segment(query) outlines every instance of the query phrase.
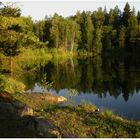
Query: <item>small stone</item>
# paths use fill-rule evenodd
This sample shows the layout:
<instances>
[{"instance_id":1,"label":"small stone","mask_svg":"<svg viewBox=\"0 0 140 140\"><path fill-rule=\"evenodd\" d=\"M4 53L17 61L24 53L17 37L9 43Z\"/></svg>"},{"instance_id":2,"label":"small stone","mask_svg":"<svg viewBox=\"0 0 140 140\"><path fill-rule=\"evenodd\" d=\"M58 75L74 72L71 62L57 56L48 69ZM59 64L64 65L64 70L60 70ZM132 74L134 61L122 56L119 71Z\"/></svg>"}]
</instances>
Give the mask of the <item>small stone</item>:
<instances>
[{"instance_id":1,"label":"small stone","mask_svg":"<svg viewBox=\"0 0 140 140\"><path fill-rule=\"evenodd\" d=\"M24 116L32 116L33 114L33 109L28 107L25 107L21 113L22 118Z\"/></svg>"},{"instance_id":2,"label":"small stone","mask_svg":"<svg viewBox=\"0 0 140 140\"><path fill-rule=\"evenodd\" d=\"M52 130L50 133L52 134L52 137L61 138L61 134L56 130Z\"/></svg>"},{"instance_id":3,"label":"small stone","mask_svg":"<svg viewBox=\"0 0 140 140\"><path fill-rule=\"evenodd\" d=\"M64 96L59 96L57 99L58 102L62 102L67 101L67 98L63 97Z\"/></svg>"},{"instance_id":4,"label":"small stone","mask_svg":"<svg viewBox=\"0 0 140 140\"><path fill-rule=\"evenodd\" d=\"M62 96L46 96L45 99L46 100L53 102L57 102L58 103L67 101L67 98L66 98Z\"/></svg>"}]
</instances>

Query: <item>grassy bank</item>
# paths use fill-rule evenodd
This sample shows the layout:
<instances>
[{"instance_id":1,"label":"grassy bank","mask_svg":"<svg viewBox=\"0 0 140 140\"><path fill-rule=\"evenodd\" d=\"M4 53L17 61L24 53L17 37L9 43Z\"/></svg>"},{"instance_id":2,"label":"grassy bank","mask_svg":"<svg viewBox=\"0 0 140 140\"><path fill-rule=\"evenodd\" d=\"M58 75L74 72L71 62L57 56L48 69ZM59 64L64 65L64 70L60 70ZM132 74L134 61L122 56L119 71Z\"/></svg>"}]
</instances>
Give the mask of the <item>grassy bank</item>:
<instances>
[{"instance_id":1,"label":"grassy bank","mask_svg":"<svg viewBox=\"0 0 140 140\"><path fill-rule=\"evenodd\" d=\"M140 122L138 121L131 121L120 117L114 114L110 111L98 111L96 106L86 103L77 106L65 105L64 106L63 102L58 102L58 100L59 96L55 96L51 95L51 93L42 94L36 93L14 93L10 94L10 99L5 96L3 92L0 92L0 97L6 98L5 102L11 102L15 100L19 102L19 103L27 106L32 109L29 113L25 111L24 118L27 114L27 116L35 117L36 116L40 116L51 123L58 134L59 135L55 135L55 137L70 137L70 138L74 137L78 138L80 137L85 138L83 137L94 138L112 138L116 137L125 138L134 137L132 138L140 137ZM42 137L44 137L43 134Z\"/></svg>"},{"instance_id":2,"label":"grassy bank","mask_svg":"<svg viewBox=\"0 0 140 140\"><path fill-rule=\"evenodd\" d=\"M34 115L41 116L42 116L47 120L48 120L56 127L59 132L59 137L87 137L104 138L108 137L109 138L118 137L122 138L135 137L140 137L140 122L136 121L132 121L124 119L118 116L117 116L110 111L97 111L97 107L93 105L89 104L83 104L78 106L74 106L66 105L68 106L63 106L55 100L49 97L53 96L51 95L42 96L41 94L34 95L36 94L29 94L31 95L24 94L20 94L13 97L34 109Z\"/></svg>"}]
</instances>

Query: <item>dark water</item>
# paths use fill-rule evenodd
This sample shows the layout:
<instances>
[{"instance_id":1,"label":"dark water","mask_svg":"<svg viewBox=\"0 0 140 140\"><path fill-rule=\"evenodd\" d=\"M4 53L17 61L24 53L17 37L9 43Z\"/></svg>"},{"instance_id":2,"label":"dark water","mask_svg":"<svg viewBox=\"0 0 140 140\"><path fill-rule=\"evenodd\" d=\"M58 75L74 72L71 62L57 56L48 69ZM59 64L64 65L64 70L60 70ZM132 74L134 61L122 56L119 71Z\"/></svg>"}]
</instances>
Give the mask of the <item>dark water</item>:
<instances>
[{"instance_id":1,"label":"dark water","mask_svg":"<svg viewBox=\"0 0 140 140\"><path fill-rule=\"evenodd\" d=\"M111 57L107 56L108 57L103 57L99 56L95 58L78 58L70 59L65 62L50 62L44 66L40 66L39 70L34 74L39 76L32 78L32 85L28 84L27 91L34 91L39 92L43 90L48 90L55 94L62 95L67 97L71 99L76 104L83 102L89 102L96 105L102 109L110 109L117 114L129 119L140 120L140 59L134 55L132 56L122 57L118 55L118 56ZM45 85L44 81L49 81L49 83L53 82L52 86ZM29 76L26 76L28 80L25 81L30 84L31 78L29 81Z\"/></svg>"}]
</instances>

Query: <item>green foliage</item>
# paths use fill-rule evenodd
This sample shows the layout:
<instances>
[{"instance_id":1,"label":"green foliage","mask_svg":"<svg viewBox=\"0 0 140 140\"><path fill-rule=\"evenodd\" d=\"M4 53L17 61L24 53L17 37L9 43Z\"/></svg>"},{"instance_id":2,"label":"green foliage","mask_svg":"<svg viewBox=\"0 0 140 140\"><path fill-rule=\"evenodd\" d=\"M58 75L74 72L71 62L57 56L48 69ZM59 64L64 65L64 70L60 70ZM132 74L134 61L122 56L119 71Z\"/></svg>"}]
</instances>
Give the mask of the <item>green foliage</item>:
<instances>
[{"instance_id":1,"label":"green foliage","mask_svg":"<svg viewBox=\"0 0 140 140\"><path fill-rule=\"evenodd\" d=\"M0 91L3 92L5 91L6 92L14 94L17 93L23 93L25 90L25 85L22 83L10 77L4 76L5 75L0 75Z\"/></svg>"},{"instance_id":2,"label":"green foliage","mask_svg":"<svg viewBox=\"0 0 140 140\"><path fill-rule=\"evenodd\" d=\"M85 54L90 54L96 55L100 54L104 51L106 51L110 49L114 49L119 47L122 48L125 46L124 44L129 41L137 42L139 38L140 34L139 19L140 15L138 10L137 16L135 15L135 11L134 7L131 11L130 5L126 2L123 13L120 10L117 5L114 9L110 9L109 13L107 13L107 10L100 7L95 11L91 12L89 11L77 12L77 14L73 16L67 17L65 18L57 14L52 17L45 17L45 20L37 21L33 22L32 17L21 17L20 9L14 6L10 5L5 6L1 2L0 13L0 45L1 43L0 49L5 55L10 56L14 56L20 53L21 48L26 48L30 46L34 46L34 48L52 48L51 52L57 52L52 49L53 48L65 50L65 53L69 52L73 55L76 51L81 52ZM55 53L56 56L60 54Z\"/></svg>"},{"instance_id":3,"label":"green foliage","mask_svg":"<svg viewBox=\"0 0 140 140\"><path fill-rule=\"evenodd\" d=\"M64 87L68 84L70 91L69 96L77 96L82 89L90 91L93 90L100 97L105 96L107 86L110 94L117 98L119 94L116 87L120 87L125 84L124 92L124 98L127 102L129 96L128 92L132 94L134 87L137 87L138 82L135 77L137 76L132 69L133 65L127 66L127 72L125 72L125 65L124 61L116 63L116 60L120 59L120 52L119 48L129 47L125 43L132 41L137 44L140 36L140 13L139 11L136 17L134 7L132 11L128 3L127 2L123 12L123 14L116 5L115 9L110 9L109 14L105 9L104 11L99 7L97 11L89 12L77 12L77 14L73 16L65 18L56 14L52 17L46 17L45 20L34 22L31 17L21 17L21 12L19 8L8 6L2 6L0 2L0 57L3 59L4 55L16 57L9 59L14 61L14 68L16 70L10 73L14 77L10 77L0 74L0 92L19 93L23 93L25 90L25 83L30 85L35 83L37 79L41 84L43 90L45 93L46 88L51 88L53 83L47 81L46 75L42 73L38 74L51 59L53 64L54 63L57 67L53 69L54 73L50 73L52 81L56 81L54 83L58 91L62 86ZM78 107L65 107L63 108L51 105L46 109L48 102L41 96L27 95L21 96L15 95L18 99L38 109L38 113L42 113L45 117L49 117L62 132L64 136L81 137L139 137L140 133L139 124L135 123L115 117L111 111L106 111L102 113L95 114L96 107L90 104L85 103ZM82 61L74 63L72 59L74 53L77 51L82 55L87 55L92 54L96 55L100 54L104 51L117 48L119 56L115 53L112 54L118 57L111 56L109 59L103 59L103 64L100 55L89 61ZM1 66L0 70L7 70L8 65L4 62L0 62ZM119 77L120 84L116 83L116 77ZM75 86L79 90L70 89ZM57 66L61 62L61 66ZM113 66L115 62L115 69Z\"/></svg>"},{"instance_id":4,"label":"green foliage","mask_svg":"<svg viewBox=\"0 0 140 140\"><path fill-rule=\"evenodd\" d=\"M126 28L123 26L122 26L119 31L119 46L123 48L124 46L124 44L126 36Z\"/></svg>"},{"instance_id":5,"label":"green foliage","mask_svg":"<svg viewBox=\"0 0 140 140\"><path fill-rule=\"evenodd\" d=\"M25 90L25 85L24 84L20 82L15 80L16 79L10 78L8 78L5 84L5 89L4 90L9 93L14 93L12 94L17 93L23 93Z\"/></svg>"},{"instance_id":6,"label":"green foliage","mask_svg":"<svg viewBox=\"0 0 140 140\"><path fill-rule=\"evenodd\" d=\"M135 42L135 39L137 36L138 27L138 23L137 19L135 15L133 15L129 18L128 22L129 28L128 27L129 32L129 36L130 40L134 40Z\"/></svg>"},{"instance_id":7,"label":"green foliage","mask_svg":"<svg viewBox=\"0 0 140 140\"><path fill-rule=\"evenodd\" d=\"M131 11L130 6L128 3L129 2L127 2L124 8L124 10L122 20L124 26L127 27L128 27L128 21L131 15Z\"/></svg>"},{"instance_id":8,"label":"green foliage","mask_svg":"<svg viewBox=\"0 0 140 140\"><path fill-rule=\"evenodd\" d=\"M10 17L19 17L21 14L21 10L18 8L11 5L6 5L5 7L5 5L1 3L0 5L2 5L2 8L0 10L0 15Z\"/></svg>"},{"instance_id":9,"label":"green foliage","mask_svg":"<svg viewBox=\"0 0 140 140\"><path fill-rule=\"evenodd\" d=\"M40 85L41 83L42 92L44 93L48 91L49 89L53 87L53 82L48 82L47 80L47 76L48 75L44 74L41 80Z\"/></svg>"},{"instance_id":10,"label":"green foliage","mask_svg":"<svg viewBox=\"0 0 140 140\"><path fill-rule=\"evenodd\" d=\"M53 20L48 19L47 18L46 23L45 25L47 26L44 26L50 29L45 29L44 28L45 32L44 36L48 34L50 38L47 37L48 41L50 46L57 48L64 48L68 50L73 53L74 50L76 50L76 46L77 40L79 36L79 29L77 23L73 20L69 19L65 19L62 17L56 14L55 14L52 19ZM49 26L46 25L48 23L49 23ZM49 32L46 32L47 31Z\"/></svg>"},{"instance_id":11,"label":"green foliage","mask_svg":"<svg viewBox=\"0 0 140 140\"><path fill-rule=\"evenodd\" d=\"M38 38L35 36L33 32L34 24L31 18L32 17L20 17L20 15L18 15L19 9L13 7L7 6L5 6L0 8L0 44L1 44L0 48L5 55L12 56L16 55L19 53L19 49L24 46L30 45L30 44L38 46L42 46L43 43L40 43ZM17 13L16 11L17 10Z\"/></svg>"},{"instance_id":12,"label":"green foliage","mask_svg":"<svg viewBox=\"0 0 140 140\"><path fill-rule=\"evenodd\" d=\"M80 43L79 49L83 50L90 51L92 50L93 40L93 36L94 26L92 22L91 13L92 12L87 12L83 11L81 14L79 13L80 14L80 18L78 17L76 17L80 19L77 19L77 21L80 26L81 35L81 39L79 41L79 45Z\"/></svg>"},{"instance_id":13,"label":"green foliage","mask_svg":"<svg viewBox=\"0 0 140 140\"><path fill-rule=\"evenodd\" d=\"M108 18L108 23L114 27L116 27L117 28L120 24L120 20L121 12L118 7L117 5L114 9L110 9L110 10Z\"/></svg>"},{"instance_id":14,"label":"green foliage","mask_svg":"<svg viewBox=\"0 0 140 140\"><path fill-rule=\"evenodd\" d=\"M101 113L103 115L108 117L112 117L114 114L111 110L107 110L107 109Z\"/></svg>"},{"instance_id":15,"label":"green foliage","mask_svg":"<svg viewBox=\"0 0 140 140\"><path fill-rule=\"evenodd\" d=\"M45 110L43 111L50 112L57 109L58 107L59 109L58 105L54 104L49 104Z\"/></svg>"},{"instance_id":16,"label":"green foliage","mask_svg":"<svg viewBox=\"0 0 140 140\"><path fill-rule=\"evenodd\" d=\"M37 23L36 21L34 28L36 36L41 40L39 41L44 41L44 37L43 39L44 34L45 22L46 21L38 21Z\"/></svg>"},{"instance_id":17,"label":"green foliage","mask_svg":"<svg viewBox=\"0 0 140 140\"><path fill-rule=\"evenodd\" d=\"M138 11L137 16L138 23L140 26L140 11Z\"/></svg>"},{"instance_id":18,"label":"green foliage","mask_svg":"<svg viewBox=\"0 0 140 140\"><path fill-rule=\"evenodd\" d=\"M36 49L32 46L34 48L28 47L28 49L22 49L21 51L22 53L14 59L16 59L16 62L23 70L30 69L34 67L35 67L40 64L42 65L46 63L50 60L52 59L52 55L48 50L47 48L36 48Z\"/></svg>"},{"instance_id":19,"label":"green foliage","mask_svg":"<svg viewBox=\"0 0 140 140\"><path fill-rule=\"evenodd\" d=\"M100 54L102 50L102 45L101 41L102 33L101 29L97 28L95 32L95 38L93 42L94 46L93 50L95 53L96 54Z\"/></svg>"}]
</instances>

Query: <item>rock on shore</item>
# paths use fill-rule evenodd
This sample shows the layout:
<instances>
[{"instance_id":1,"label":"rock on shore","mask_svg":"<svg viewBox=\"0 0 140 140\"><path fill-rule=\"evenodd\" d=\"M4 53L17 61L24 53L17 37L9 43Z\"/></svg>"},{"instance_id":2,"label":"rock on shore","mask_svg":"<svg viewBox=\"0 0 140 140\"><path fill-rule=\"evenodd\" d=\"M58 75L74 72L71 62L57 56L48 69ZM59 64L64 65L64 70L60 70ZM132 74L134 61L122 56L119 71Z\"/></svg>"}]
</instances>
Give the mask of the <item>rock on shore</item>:
<instances>
[{"instance_id":1,"label":"rock on shore","mask_svg":"<svg viewBox=\"0 0 140 140\"><path fill-rule=\"evenodd\" d=\"M34 111L32 108L28 107L24 104L16 100L14 100L12 96L8 93L1 93L0 96L0 110L1 114L0 119L0 137L61 137L60 133L59 132L55 126L48 120L40 116L34 116Z\"/></svg>"}]
</instances>

